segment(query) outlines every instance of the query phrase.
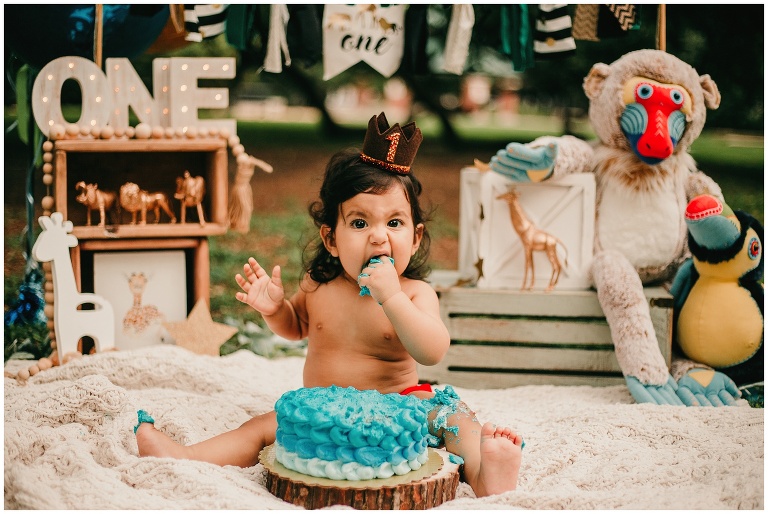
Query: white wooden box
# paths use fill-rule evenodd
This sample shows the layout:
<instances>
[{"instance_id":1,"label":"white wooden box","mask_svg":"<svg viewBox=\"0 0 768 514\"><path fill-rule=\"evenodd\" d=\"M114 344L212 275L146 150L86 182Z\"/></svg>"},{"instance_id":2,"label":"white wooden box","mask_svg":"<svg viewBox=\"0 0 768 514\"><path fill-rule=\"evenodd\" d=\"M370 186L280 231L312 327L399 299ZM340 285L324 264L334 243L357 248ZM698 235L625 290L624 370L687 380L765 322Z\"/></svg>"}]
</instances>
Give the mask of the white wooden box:
<instances>
[{"instance_id":1,"label":"white wooden box","mask_svg":"<svg viewBox=\"0 0 768 514\"><path fill-rule=\"evenodd\" d=\"M460 203L458 268L460 281L475 284L478 278L480 266L478 259L478 247L482 209L480 197L480 180L483 173L475 168L469 167L461 169L460 176Z\"/></svg>"},{"instance_id":2,"label":"white wooden box","mask_svg":"<svg viewBox=\"0 0 768 514\"><path fill-rule=\"evenodd\" d=\"M459 278L466 282L476 282L478 289L522 289L525 270L525 258L523 244L511 221L509 204L498 197L513 187L519 192L518 202L525 216L537 228L559 239L563 243L557 245L557 253L563 267L556 285L556 290L585 290L591 286L588 276L593 254L595 214L595 183L593 174L576 174L540 183L516 183L495 172L481 172L474 168L464 168L461 173L461 199L459 267ZM552 267L545 252L533 251L534 290L544 290L550 282Z\"/></svg>"},{"instance_id":3,"label":"white wooden box","mask_svg":"<svg viewBox=\"0 0 768 514\"><path fill-rule=\"evenodd\" d=\"M445 358L435 366L419 366L419 378L424 381L477 389L514 387L524 385L590 385L597 386L623 384L624 380L616 358L609 327L594 290L572 291L551 291L484 290L476 287L459 287L447 285L455 283L458 272L434 271L430 279L440 298L441 317L450 334L451 344ZM663 287L644 289L660 350L668 366L671 360L672 328L672 297Z\"/></svg>"}]
</instances>

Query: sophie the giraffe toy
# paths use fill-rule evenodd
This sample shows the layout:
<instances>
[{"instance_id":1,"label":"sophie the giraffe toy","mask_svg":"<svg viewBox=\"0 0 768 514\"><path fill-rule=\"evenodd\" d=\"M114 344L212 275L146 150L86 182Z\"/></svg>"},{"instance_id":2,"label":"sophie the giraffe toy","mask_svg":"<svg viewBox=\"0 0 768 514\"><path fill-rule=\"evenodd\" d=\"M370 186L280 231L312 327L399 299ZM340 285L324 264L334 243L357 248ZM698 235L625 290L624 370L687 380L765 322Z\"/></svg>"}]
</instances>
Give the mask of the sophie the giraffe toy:
<instances>
[{"instance_id":1,"label":"sophie the giraffe toy","mask_svg":"<svg viewBox=\"0 0 768 514\"><path fill-rule=\"evenodd\" d=\"M51 262L54 288L54 326L58 355L63 357L72 352L77 352L78 341L85 335L93 338L98 352L114 348L114 313L112 305L102 297L91 293L80 293L77 289L70 256L69 248L77 246L78 240L71 232L73 228L71 220L64 221L62 213L56 212L49 216L39 216L39 223L43 230L36 240L32 250L33 257L40 262ZM81 310L77 307L90 304L95 308L91 310Z\"/></svg>"}]
</instances>

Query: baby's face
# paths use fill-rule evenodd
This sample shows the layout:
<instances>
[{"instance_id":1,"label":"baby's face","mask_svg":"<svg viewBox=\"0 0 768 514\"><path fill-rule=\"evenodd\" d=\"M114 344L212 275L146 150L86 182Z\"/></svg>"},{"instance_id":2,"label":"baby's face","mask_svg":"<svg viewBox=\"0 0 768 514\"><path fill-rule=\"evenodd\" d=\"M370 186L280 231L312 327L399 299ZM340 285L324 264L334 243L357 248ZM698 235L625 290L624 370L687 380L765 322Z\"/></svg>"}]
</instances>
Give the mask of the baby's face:
<instances>
[{"instance_id":1,"label":"baby's face","mask_svg":"<svg viewBox=\"0 0 768 514\"><path fill-rule=\"evenodd\" d=\"M354 280L372 257L383 256L392 257L395 261L395 268L400 276L406 269L411 257L419 247L423 230L423 225L414 226L411 210L405 191L398 185L381 194L360 193L341 204L339 218L332 237L327 245L331 254L338 257L346 273Z\"/></svg>"}]
</instances>

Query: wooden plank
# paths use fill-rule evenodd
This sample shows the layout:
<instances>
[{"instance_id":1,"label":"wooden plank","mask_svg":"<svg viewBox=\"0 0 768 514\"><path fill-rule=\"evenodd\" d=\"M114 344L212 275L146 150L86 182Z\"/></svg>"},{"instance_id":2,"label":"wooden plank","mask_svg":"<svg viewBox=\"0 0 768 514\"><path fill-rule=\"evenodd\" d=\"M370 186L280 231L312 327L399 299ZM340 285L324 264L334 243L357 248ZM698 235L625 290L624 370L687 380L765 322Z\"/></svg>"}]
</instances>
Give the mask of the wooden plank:
<instances>
[{"instance_id":1,"label":"wooden plank","mask_svg":"<svg viewBox=\"0 0 768 514\"><path fill-rule=\"evenodd\" d=\"M210 270L209 243L207 238L200 238L194 252L194 290L195 304L199 299L204 298L210 307Z\"/></svg>"},{"instance_id":2,"label":"wooden plank","mask_svg":"<svg viewBox=\"0 0 768 514\"><path fill-rule=\"evenodd\" d=\"M431 375L431 379L423 378L425 380L435 381L439 384L445 384L472 389L500 389L530 385L582 386L604 386L625 384L624 377L584 376L575 376L567 375L530 373L512 374L473 372L450 373L446 371L439 371Z\"/></svg>"},{"instance_id":3,"label":"wooden plank","mask_svg":"<svg viewBox=\"0 0 768 514\"><path fill-rule=\"evenodd\" d=\"M195 238L177 238L173 239L167 239L160 242L148 240L136 239L130 239L88 240L80 242L79 246L82 251L107 251L130 250L149 250L156 249L160 250L181 249L188 249L197 248L200 244L200 240Z\"/></svg>"},{"instance_id":4,"label":"wooden plank","mask_svg":"<svg viewBox=\"0 0 768 514\"><path fill-rule=\"evenodd\" d=\"M151 221L144 225L134 224L109 225L105 227L91 226L75 226L72 233L80 240L91 239L98 239L107 240L121 238L166 238L189 237L200 237L222 235L228 231L228 225L219 223L207 223L201 226L198 222L178 223L172 224L164 221L156 224ZM151 220L152 214L148 216Z\"/></svg>"},{"instance_id":5,"label":"wooden plank","mask_svg":"<svg viewBox=\"0 0 768 514\"><path fill-rule=\"evenodd\" d=\"M544 309L538 312L548 312L548 301L558 304L565 300L586 299L591 303L597 301L597 295L595 289L587 289L580 291L521 291L514 289L479 289L475 287L459 287L455 285L460 280L458 270L435 270L429 275L428 280L441 297L441 301L452 302L458 307L466 305L476 301L502 301L506 298L513 302L511 306L516 306L517 302L532 301ZM660 286L644 287L644 293L652 305L671 308L673 303L673 298L665 288ZM467 310L461 312L478 312L475 310ZM455 308L451 310L458 313L459 309ZM601 308L598 316L603 316ZM521 311L508 311L521 314Z\"/></svg>"},{"instance_id":6,"label":"wooden plank","mask_svg":"<svg viewBox=\"0 0 768 514\"><path fill-rule=\"evenodd\" d=\"M65 220L69 219L67 211L67 191L66 186L67 180L66 157L66 152L56 149L54 153L54 169L55 173L54 192L54 207L51 212L61 212Z\"/></svg>"},{"instance_id":7,"label":"wooden plank","mask_svg":"<svg viewBox=\"0 0 768 514\"><path fill-rule=\"evenodd\" d=\"M460 369L494 370L498 373L506 373L515 370L545 370L550 372L563 371L603 372L621 373L621 370L612 349L600 349L550 348L519 346L495 346L451 345L447 354L441 363L447 370L456 371Z\"/></svg>"},{"instance_id":8,"label":"wooden plank","mask_svg":"<svg viewBox=\"0 0 768 514\"><path fill-rule=\"evenodd\" d=\"M111 140L89 139L57 140L55 144L55 149L67 152L95 152L100 153L123 152L204 152L215 151L222 148L226 148L227 142L220 138L178 139L116 139Z\"/></svg>"},{"instance_id":9,"label":"wooden plank","mask_svg":"<svg viewBox=\"0 0 768 514\"><path fill-rule=\"evenodd\" d=\"M604 315L594 291L554 291L547 293L540 291L531 291L525 292L509 290L482 290L474 288L450 288L446 290L438 290L441 308L450 314L461 313L491 314L540 315L586 317L603 317Z\"/></svg>"},{"instance_id":10,"label":"wooden plank","mask_svg":"<svg viewBox=\"0 0 768 514\"><path fill-rule=\"evenodd\" d=\"M223 227L226 232L228 225L228 158L226 148L222 147L209 156L209 174L211 183L206 183L206 192L211 195L211 217L210 221Z\"/></svg>"},{"instance_id":11,"label":"wooden plank","mask_svg":"<svg viewBox=\"0 0 768 514\"><path fill-rule=\"evenodd\" d=\"M545 292L541 291L483 290L472 288L451 287L446 289L436 288L440 299L441 308L451 313L507 314L524 315L540 315L586 317L605 317L597 297L595 290L573 291L559 291ZM672 297L663 287L651 287L643 290L651 305L666 308L672 308Z\"/></svg>"},{"instance_id":12,"label":"wooden plank","mask_svg":"<svg viewBox=\"0 0 768 514\"><path fill-rule=\"evenodd\" d=\"M591 344L612 345L610 330L604 318L579 320L563 318L559 320L548 319L544 317L533 319L492 319L473 317L453 317L448 319L446 325L453 340L527 342L551 344Z\"/></svg>"}]
</instances>

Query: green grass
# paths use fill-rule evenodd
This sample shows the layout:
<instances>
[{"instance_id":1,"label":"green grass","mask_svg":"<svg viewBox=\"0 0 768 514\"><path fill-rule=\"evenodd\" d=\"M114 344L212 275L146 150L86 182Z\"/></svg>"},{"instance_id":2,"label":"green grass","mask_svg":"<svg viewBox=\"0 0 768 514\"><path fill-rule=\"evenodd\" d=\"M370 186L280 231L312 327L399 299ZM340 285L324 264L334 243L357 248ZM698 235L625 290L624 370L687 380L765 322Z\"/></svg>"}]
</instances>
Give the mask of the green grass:
<instances>
[{"instance_id":1,"label":"green grass","mask_svg":"<svg viewBox=\"0 0 768 514\"><path fill-rule=\"evenodd\" d=\"M243 272L243 266L250 257L254 257L271 273L273 266L280 265L283 271L283 282L288 293L296 291L301 274L302 262L302 251L310 235L314 233L314 226L303 208L296 206L290 206L285 210L266 217L253 218L250 232L245 235L231 231L224 235L210 238L211 282L211 316L222 318L229 316L240 319L258 319L258 314L249 307L236 300L234 295L239 289L234 279L235 275Z\"/></svg>"},{"instance_id":2,"label":"green grass","mask_svg":"<svg viewBox=\"0 0 768 514\"><path fill-rule=\"evenodd\" d=\"M754 135L732 134L719 131L717 132L704 132L691 146L691 154L698 161L711 165L731 168L735 170L745 170L759 171L762 177L762 165L764 161L764 144L762 135Z\"/></svg>"}]
</instances>

